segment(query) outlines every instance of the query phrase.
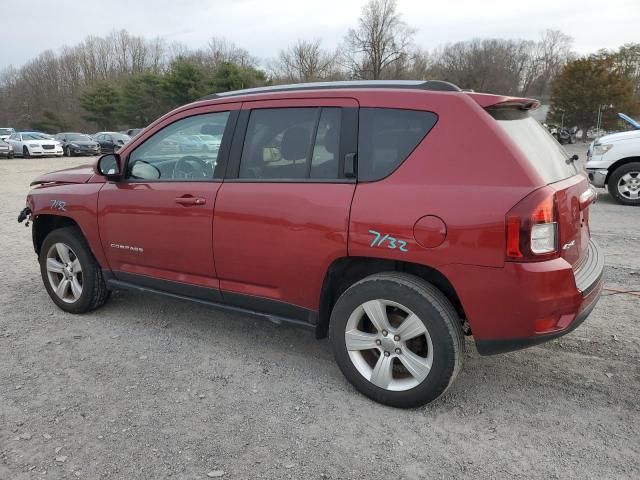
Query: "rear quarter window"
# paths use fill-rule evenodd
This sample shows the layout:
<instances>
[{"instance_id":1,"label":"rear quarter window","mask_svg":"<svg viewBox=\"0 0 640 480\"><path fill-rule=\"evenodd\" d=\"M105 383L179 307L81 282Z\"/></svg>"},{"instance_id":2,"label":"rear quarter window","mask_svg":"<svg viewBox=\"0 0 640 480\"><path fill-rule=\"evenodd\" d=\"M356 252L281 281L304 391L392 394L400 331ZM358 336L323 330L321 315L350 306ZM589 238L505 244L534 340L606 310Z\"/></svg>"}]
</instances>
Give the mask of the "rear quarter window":
<instances>
[{"instance_id":1,"label":"rear quarter window","mask_svg":"<svg viewBox=\"0 0 640 480\"><path fill-rule=\"evenodd\" d=\"M379 180L389 175L400 166L433 127L437 121L437 115L431 112L413 110L382 108L361 108L359 113L358 154L358 179L362 181L374 181Z\"/></svg>"},{"instance_id":2,"label":"rear quarter window","mask_svg":"<svg viewBox=\"0 0 640 480\"><path fill-rule=\"evenodd\" d=\"M542 178L547 184L566 179L578 173L576 162L570 161L570 156L565 150L545 128L525 111L512 108L497 108L487 110L497 122L503 132L516 143L519 148Z\"/></svg>"}]
</instances>

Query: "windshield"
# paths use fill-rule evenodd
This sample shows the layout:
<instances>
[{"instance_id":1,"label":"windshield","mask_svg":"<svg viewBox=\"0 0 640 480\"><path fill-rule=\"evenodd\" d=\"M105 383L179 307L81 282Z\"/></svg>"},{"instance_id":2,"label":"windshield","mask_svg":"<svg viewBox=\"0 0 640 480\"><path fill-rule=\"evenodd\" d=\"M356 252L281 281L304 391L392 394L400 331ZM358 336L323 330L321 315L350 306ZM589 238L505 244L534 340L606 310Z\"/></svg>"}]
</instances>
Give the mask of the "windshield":
<instances>
[{"instance_id":1,"label":"windshield","mask_svg":"<svg viewBox=\"0 0 640 480\"><path fill-rule=\"evenodd\" d=\"M0 128L0 135L10 135L14 133L14 131L13 129L5 128Z\"/></svg>"},{"instance_id":2,"label":"windshield","mask_svg":"<svg viewBox=\"0 0 640 480\"><path fill-rule=\"evenodd\" d=\"M495 118L502 129L518 146L538 172L546 183L551 183L568 178L578 173L577 164L571 160L569 155L550 133L525 111L509 108L490 109L489 113Z\"/></svg>"},{"instance_id":3,"label":"windshield","mask_svg":"<svg viewBox=\"0 0 640 480\"><path fill-rule=\"evenodd\" d=\"M26 134L22 134L23 141L24 140L48 140L49 138L42 134L33 133L30 133Z\"/></svg>"},{"instance_id":4,"label":"windshield","mask_svg":"<svg viewBox=\"0 0 640 480\"><path fill-rule=\"evenodd\" d=\"M72 133L71 134L67 134L66 137L67 141L92 141L92 140L88 135Z\"/></svg>"}]
</instances>

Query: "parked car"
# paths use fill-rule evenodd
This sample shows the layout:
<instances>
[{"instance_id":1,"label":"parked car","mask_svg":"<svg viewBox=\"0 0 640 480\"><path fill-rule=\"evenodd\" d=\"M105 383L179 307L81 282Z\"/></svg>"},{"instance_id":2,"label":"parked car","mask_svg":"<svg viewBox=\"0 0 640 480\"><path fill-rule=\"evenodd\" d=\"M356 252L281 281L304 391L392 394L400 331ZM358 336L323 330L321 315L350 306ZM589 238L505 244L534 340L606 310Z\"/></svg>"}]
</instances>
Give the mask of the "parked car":
<instances>
[{"instance_id":1,"label":"parked car","mask_svg":"<svg viewBox=\"0 0 640 480\"><path fill-rule=\"evenodd\" d=\"M61 143L48 137L48 135L38 132L15 132L5 141L12 146L16 156L20 156L27 158L38 156L62 156L63 152Z\"/></svg>"},{"instance_id":2,"label":"parked car","mask_svg":"<svg viewBox=\"0 0 640 480\"><path fill-rule=\"evenodd\" d=\"M58 134L54 137L62 144L64 155L68 156L79 155L100 155L100 145L88 135L80 133L67 132Z\"/></svg>"},{"instance_id":3,"label":"parked car","mask_svg":"<svg viewBox=\"0 0 640 480\"><path fill-rule=\"evenodd\" d=\"M14 133L15 133L15 129L13 128L0 128L0 140L5 140Z\"/></svg>"},{"instance_id":4,"label":"parked car","mask_svg":"<svg viewBox=\"0 0 640 480\"><path fill-rule=\"evenodd\" d=\"M570 157L528 112L539 104L534 100L462 91L448 82L337 82L271 87L212 95L164 116L116 153L102 156L96 164L36 177L18 221L30 218L44 285L54 303L66 312L83 313L105 304L110 290L129 289L177 297L312 328L318 338L328 336L339 367L357 389L378 402L398 407L413 407L434 400L450 386L462 366L465 334L472 335L482 355L515 350L554 339L577 328L594 308L603 286L604 255L590 236L589 209L596 193ZM225 126L219 151L183 154L164 149L167 139L207 132L220 123Z\"/></svg>"},{"instance_id":5,"label":"parked car","mask_svg":"<svg viewBox=\"0 0 640 480\"><path fill-rule=\"evenodd\" d=\"M9 158L9 159L14 157L14 151L13 146L3 140L0 140L0 156Z\"/></svg>"},{"instance_id":6,"label":"parked car","mask_svg":"<svg viewBox=\"0 0 640 480\"><path fill-rule=\"evenodd\" d=\"M141 128L130 128L120 133L122 133L132 138L134 137L144 129Z\"/></svg>"},{"instance_id":7,"label":"parked car","mask_svg":"<svg viewBox=\"0 0 640 480\"><path fill-rule=\"evenodd\" d=\"M116 152L132 139L129 136L118 132L99 132L93 135L93 139L100 145L100 148L103 153L110 152Z\"/></svg>"},{"instance_id":8,"label":"parked car","mask_svg":"<svg viewBox=\"0 0 640 480\"><path fill-rule=\"evenodd\" d=\"M640 206L640 130L632 130L603 136L595 140L590 144L587 154L587 161L585 167L591 184L597 187L606 187L613 199L622 205Z\"/></svg>"}]
</instances>

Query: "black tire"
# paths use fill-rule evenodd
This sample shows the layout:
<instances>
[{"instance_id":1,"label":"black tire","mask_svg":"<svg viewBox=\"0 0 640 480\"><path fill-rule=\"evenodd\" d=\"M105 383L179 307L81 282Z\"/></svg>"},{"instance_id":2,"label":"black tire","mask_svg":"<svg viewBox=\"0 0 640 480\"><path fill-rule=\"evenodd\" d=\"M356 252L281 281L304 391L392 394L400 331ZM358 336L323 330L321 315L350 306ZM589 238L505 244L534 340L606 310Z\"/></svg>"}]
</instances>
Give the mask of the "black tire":
<instances>
[{"instance_id":1,"label":"black tire","mask_svg":"<svg viewBox=\"0 0 640 480\"><path fill-rule=\"evenodd\" d=\"M23 157L25 158L29 158L31 157L29 152L28 147L24 146L23 147Z\"/></svg>"},{"instance_id":2,"label":"black tire","mask_svg":"<svg viewBox=\"0 0 640 480\"><path fill-rule=\"evenodd\" d=\"M454 381L462 365L464 346L464 339L459 317L454 308L442 292L431 284L416 276L394 272L387 272L369 276L351 286L340 296L333 309L330 322L330 339L335 357L339 367L345 376L361 393L382 404L402 408L411 408L421 406L434 400L443 394ZM382 299L397 303L407 308L417 316L427 330L433 346L432 364L427 377L410 389L395 391L377 386L362 374L352 361L346 346L345 331L349 318L353 312L366 302L378 299ZM379 362L382 355L377 356Z\"/></svg>"},{"instance_id":3,"label":"black tire","mask_svg":"<svg viewBox=\"0 0 640 480\"><path fill-rule=\"evenodd\" d=\"M10 159L14 158L14 154L15 153L12 152L8 153L8 154L7 158Z\"/></svg>"},{"instance_id":4,"label":"black tire","mask_svg":"<svg viewBox=\"0 0 640 480\"><path fill-rule=\"evenodd\" d=\"M66 146L64 149L64 155L68 157L71 157L72 155L72 151L71 153L70 147Z\"/></svg>"},{"instance_id":5,"label":"black tire","mask_svg":"<svg viewBox=\"0 0 640 480\"><path fill-rule=\"evenodd\" d=\"M102 272L79 228L75 227L65 227L51 231L45 239L40 249L39 260L42 279L48 294L57 306L67 312L76 314L88 312L102 306L109 297L110 293L103 278ZM65 301L56 294L48 276L47 267L47 254L55 243L63 243L69 246L79 261L82 269L82 292L77 300L71 303Z\"/></svg>"},{"instance_id":6,"label":"black tire","mask_svg":"<svg viewBox=\"0 0 640 480\"><path fill-rule=\"evenodd\" d=\"M619 183L624 176L628 174L640 181L640 162L631 162L623 165L614 170L610 176L607 185L608 190L610 194L614 199L617 202L624 205L635 206L640 206L640 198L630 198L619 190ZM640 194L640 190L635 190L639 194Z\"/></svg>"}]
</instances>

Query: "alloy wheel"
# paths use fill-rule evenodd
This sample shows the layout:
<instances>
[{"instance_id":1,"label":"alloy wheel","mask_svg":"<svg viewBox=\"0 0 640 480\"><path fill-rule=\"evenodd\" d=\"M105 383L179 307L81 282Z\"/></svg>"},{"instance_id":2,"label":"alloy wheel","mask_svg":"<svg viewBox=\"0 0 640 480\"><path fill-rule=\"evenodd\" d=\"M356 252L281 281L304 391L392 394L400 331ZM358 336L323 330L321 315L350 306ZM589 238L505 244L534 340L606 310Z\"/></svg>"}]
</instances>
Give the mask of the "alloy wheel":
<instances>
[{"instance_id":1,"label":"alloy wheel","mask_svg":"<svg viewBox=\"0 0 640 480\"><path fill-rule=\"evenodd\" d=\"M620 178L618 182L617 187L619 194L625 198L632 200L640 199L640 171L632 171L625 174Z\"/></svg>"},{"instance_id":2,"label":"alloy wheel","mask_svg":"<svg viewBox=\"0 0 640 480\"><path fill-rule=\"evenodd\" d=\"M356 308L350 316L345 326L345 342L347 351L352 363L361 375L379 388L392 391L404 391L415 387L424 381L429 374L433 363L433 344L429 333L425 325L419 317L406 307L396 302L382 299L366 301Z\"/></svg>"},{"instance_id":3,"label":"alloy wheel","mask_svg":"<svg viewBox=\"0 0 640 480\"><path fill-rule=\"evenodd\" d=\"M82 268L79 259L73 250L66 243L59 243L55 243L49 248L46 258L46 265L47 277L51 287L58 298L67 303L74 303L82 296L83 284Z\"/></svg>"}]
</instances>

